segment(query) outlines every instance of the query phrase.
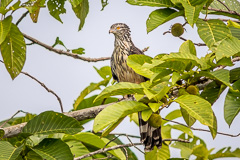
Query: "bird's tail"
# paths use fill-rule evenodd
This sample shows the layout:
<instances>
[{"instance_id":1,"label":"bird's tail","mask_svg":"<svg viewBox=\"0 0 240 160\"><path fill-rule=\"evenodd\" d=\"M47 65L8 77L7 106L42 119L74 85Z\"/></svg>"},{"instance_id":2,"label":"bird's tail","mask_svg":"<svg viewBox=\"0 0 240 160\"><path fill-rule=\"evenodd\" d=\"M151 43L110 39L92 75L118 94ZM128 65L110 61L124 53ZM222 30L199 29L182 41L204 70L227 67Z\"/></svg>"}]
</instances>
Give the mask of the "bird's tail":
<instances>
[{"instance_id":1,"label":"bird's tail","mask_svg":"<svg viewBox=\"0 0 240 160\"><path fill-rule=\"evenodd\" d=\"M140 139L143 144L144 142L145 149L144 147L145 152L149 152L149 151L153 150L154 146L155 146L159 149L161 148L162 144L161 129L161 125L159 128L155 128L150 125L149 124L148 122L143 120L141 114L141 112L138 112L139 119L139 123L140 133L141 139Z\"/></svg>"}]
</instances>

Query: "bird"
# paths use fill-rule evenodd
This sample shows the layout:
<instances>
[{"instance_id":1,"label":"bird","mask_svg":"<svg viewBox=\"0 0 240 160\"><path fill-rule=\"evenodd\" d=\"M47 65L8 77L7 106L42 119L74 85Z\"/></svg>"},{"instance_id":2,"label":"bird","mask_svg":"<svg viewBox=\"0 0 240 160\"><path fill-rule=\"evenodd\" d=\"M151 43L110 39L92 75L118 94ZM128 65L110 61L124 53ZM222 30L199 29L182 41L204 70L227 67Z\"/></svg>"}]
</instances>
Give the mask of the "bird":
<instances>
[{"instance_id":1,"label":"bird","mask_svg":"<svg viewBox=\"0 0 240 160\"><path fill-rule=\"evenodd\" d=\"M145 77L136 73L132 68L127 65L127 60L128 56L135 54L142 55L144 54L141 50L136 47L132 41L130 28L126 24L122 23L115 23L110 27L109 34L111 33L115 35L114 49L111 58L110 62L112 75L113 79L117 81L118 82L128 82L135 83L140 84L138 83L144 82L148 80L149 79ZM155 128L151 126L148 122L143 120L141 114L141 112L138 112L139 123L140 133L141 138L140 139L141 143L143 143L145 147L144 148L145 152L149 152L149 151L153 150L154 146L155 146L159 149L161 148L162 144L161 129L161 125L159 128Z\"/></svg>"}]
</instances>

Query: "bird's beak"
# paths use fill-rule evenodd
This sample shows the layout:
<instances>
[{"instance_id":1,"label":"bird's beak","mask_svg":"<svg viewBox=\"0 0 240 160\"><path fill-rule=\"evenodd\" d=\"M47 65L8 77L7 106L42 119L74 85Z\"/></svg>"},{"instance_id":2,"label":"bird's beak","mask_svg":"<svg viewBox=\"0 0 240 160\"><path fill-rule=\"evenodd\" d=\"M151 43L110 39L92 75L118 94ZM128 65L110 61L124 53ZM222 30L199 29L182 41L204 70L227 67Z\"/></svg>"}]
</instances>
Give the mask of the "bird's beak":
<instances>
[{"instance_id":1,"label":"bird's beak","mask_svg":"<svg viewBox=\"0 0 240 160\"><path fill-rule=\"evenodd\" d=\"M111 33L114 33L114 29L110 29L109 31L109 35Z\"/></svg>"}]
</instances>

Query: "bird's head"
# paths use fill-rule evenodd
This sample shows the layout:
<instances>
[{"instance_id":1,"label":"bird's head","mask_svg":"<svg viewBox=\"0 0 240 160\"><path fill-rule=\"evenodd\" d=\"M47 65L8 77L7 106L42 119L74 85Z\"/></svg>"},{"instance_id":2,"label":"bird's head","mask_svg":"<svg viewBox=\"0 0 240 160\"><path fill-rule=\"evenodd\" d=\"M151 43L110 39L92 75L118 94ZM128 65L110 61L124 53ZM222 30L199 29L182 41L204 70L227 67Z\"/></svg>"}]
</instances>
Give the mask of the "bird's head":
<instances>
[{"instance_id":1,"label":"bird's head","mask_svg":"<svg viewBox=\"0 0 240 160\"><path fill-rule=\"evenodd\" d=\"M130 35L130 29L126 24L122 23L115 23L117 24L113 24L110 28L109 33L112 33L116 36Z\"/></svg>"}]
</instances>

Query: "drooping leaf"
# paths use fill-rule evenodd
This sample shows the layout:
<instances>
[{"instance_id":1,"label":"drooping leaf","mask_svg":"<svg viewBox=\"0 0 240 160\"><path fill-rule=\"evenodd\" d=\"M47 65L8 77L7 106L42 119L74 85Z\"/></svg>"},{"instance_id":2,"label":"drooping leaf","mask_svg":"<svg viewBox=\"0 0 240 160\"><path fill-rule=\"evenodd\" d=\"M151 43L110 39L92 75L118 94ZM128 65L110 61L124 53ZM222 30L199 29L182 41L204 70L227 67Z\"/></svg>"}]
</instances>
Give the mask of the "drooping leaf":
<instances>
[{"instance_id":1,"label":"drooping leaf","mask_svg":"<svg viewBox=\"0 0 240 160\"><path fill-rule=\"evenodd\" d=\"M188 40L183 43L182 44L179 49L179 52L183 53L192 54L196 56L196 49L194 43L190 40Z\"/></svg>"},{"instance_id":2,"label":"drooping leaf","mask_svg":"<svg viewBox=\"0 0 240 160\"><path fill-rule=\"evenodd\" d=\"M191 127L196 121L196 119L190 115L189 114L186 110L181 107L180 110L184 120L189 127Z\"/></svg>"},{"instance_id":3,"label":"drooping leaf","mask_svg":"<svg viewBox=\"0 0 240 160\"><path fill-rule=\"evenodd\" d=\"M102 133L102 137L104 137L108 135L109 135L109 133L115 129L123 120L125 117L120 119L116 122L114 122L107 127Z\"/></svg>"},{"instance_id":4,"label":"drooping leaf","mask_svg":"<svg viewBox=\"0 0 240 160\"><path fill-rule=\"evenodd\" d=\"M233 36L239 39L240 39L240 29L233 27L229 27L230 30L232 35Z\"/></svg>"},{"instance_id":5,"label":"drooping leaf","mask_svg":"<svg viewBox=\"0 0 240 160\"><path fill-rule=\"evenodd\" d=\"M82 132L77 134L70 136L72 135L65 135L63 139L64 141L71 140L77 140L83 143L86 147L91 146L93 146L99 149L102 148L104 148L105 146L109 141L109 140L105 138L101 138L98 136L92 133L88 132ZM119 149L115 149L117 150L108 151L108 152L122 160L125 156L123 152ZM113 142L111 142L105 147L107 148L110 147L114 146L117 144Z\"/></svg>"},{"instance_id":6,"label":"drooping leaf","mask_svg":"<svg viewBox=\"0 0 240 160\"><path fill-rule=\"evenodd\" d=\"M182 131L182 132L187 134L188 135L192 137L194 137L193 133L191 129L182 125L172 125L171 127L174 129Z\"/></svg>"},{"instance_id":7,"label":"drooping leaf","mask_svg":"<svg viewBox=\"0 0 240 160\"><path fill-rule=\"evenodd\" d=\"M229 126L229 128L232 123L234 119L238 114L240 111L240 92L236 92L231 90L230 88L226 96L224 106L224 118L227 123ZM239 90L240 90L240 80L236 81L233 85L233 88Z\"/></svg>"},{"instance_id":8,"label":"drooping leaf","mask_svg":"<svg viewBox=\"0 0 240 160\"><path fill-rule=\"evenodd\" d=\"M44 159L51 160L71 160L73 159L73 155L69 147L66 143L59 139L47 138L46 138L37 145L32 148L31 149L38 154Z\"/></svg>"},{"instance_id":9,"label":"drooping leaf","mask_svg":"<svg viewBox=\"0 0 240 160\"><path fill-rule=\"evenodd\" d=\"M146 121L149 119L152 114L153 113L151 109L148 109L143 111L142 110L141 115L143 120Z\"/></svg>"},{"instance_id":10,"label":"drooping leaf","mask_svg":"<svg viewBox=\"0 0 240 160\"><path fill-rule=\"evenodd\" d=\"M48 9L50 13L54 18L62 23L63 23L60 17L60 13L61 14L67 13L66 12L65 6L64 8L65 2L67 0L56 0L58 1L54 0L48 0L47 5Z\"/></svg>"},{"instance_id":11,"label":"drooping leaf","mask_svg":"<svg viewBox=\"0 0 240 160\"><path fill-rule=\"evenodd\" d=\"M110 124L114 122L116 122L120 119L132 113L142 111L148 109L149 107L142 103L134 101L123 101L119 102L109 106L99 113L95 118L93 128L94 132L99 132Z\"/></svg>"},{"instance_id":12,"label":"drooping leaf","mask_svg":"<svg viewBox=\"0 0 240 160\"><path fill-rule=\"evenodd\" d=\"M232 83L240 79L240 67L236 68L235 68L231 70L230 71L230 82Z\"/></svg>"},{"instance_id":13,"label":"drooping leaf","mask_svg":"<svg viewBox=\"0 0 240 160\"><path fill-rule=\"evenodd\" d=\"M211 104L207 101L197 96L193 95L183 95L174 100L175 102L179 103L181 107L185 109L189 114L190 115L198 120L199 120L199 122L205 125L213 127L213 112L211 106Z\"/></svg>"},{"instance_id":14,"label":"drooping leaf","mask_svg":"<svg viewBox=\"0 0 240 160\"><path fill-rule=\"evenodd\" d=\"M157 112L159 108L163 103L161 102L157 103L148 103L149 107L151 108L152 112Z\"/></svg>"},{"instance_id":15,"label":"drooping leaf","mask_svg":"<svg viewBox=\"0 0 240 160\"><path fill-rule=\"evenodd\" d=\"M12 25L11 20L12 22L12 16L9 16L4 19L5 20L0 21L0 44L4 41L8 34L11 28L11 23Z\"/></svg>"},{"instance_id":16,"label":"drooping leaf","mask_svg":"<svg viewBox=\"0 0 240 160\"><path fill-rule=\"evenodd\" d=\"M128 82L121 82L119 83L118 83L114 85L106 87L96 98L95 101L98 101L111 96L120 95L134 94L138 93L140 94L144 94L142 86L139 84L132 83Z\"/></svg>"},{"instance_id":17,"label":"drooping leaf","mask_svg":"<svg viewBox=\"0 0 240 160\"><path fill-rule=\"evenodd\" d=\"M155 145L154 148L152 151L148 152L146 152L145 157L146 160L160 160L169 159L170 157L170 153L169 146L164 144L162 144L162 148L161 149L157 149L157 148Z\"/></svg>"},{"instance_id":18,"label":"drooping leaf","mask_svg":"<svg viewBox=\"0 0 240 160\"><path fill-rule=\"evenodd\" d=\"M105 7L109 4L108 1L109 0L101 0L102 7L101 11L103 11Z\"/></svg>"},{"instance_id":19,"label":"drooping leaf","mask_svg":"<svg viewBox=\"0 0 240 160\"><path fill-rule=\"evenodd\" d=\"M214 140L217 134L217 120L215 115L214 113L213 122L213 127L209 127L209 129L213 138Z\"/></svg>"},{"instance_id":20,"label":"drooping leaf","mask_svg":"<svg viewBox=\"0 0 240 160\"><path fill-rule=\"evenodd\" d=\"M182 10L178 12L172 9L168 8L164 8L162 9L158 9L152 12L149 16L149 18L148 18L146 23L147 27L147 33L151 32L153 30L162 24L177 17L182 16L183 16L184 13L183 10Z\"/></svg>"},{"instance_id":21,"label":"drooping leaf","mask_svg":"<svg viewBox=\"0 0 240 160\"><path fill-rule=\"evenodd\" d=\"M159 7L172 7L173 5L173 3L171 1L167 0L127 0L127 4L128 3L132 5L144 6Z\"/></svg>"},{"instance_id":22,"label":"drooping leaf","mask_svg":"<svg viewBox=\"0 0 240 160\"><path fill-rule=\"evenodd\" d=\"M0 46L1 48L1 52L5 66L10 75L12 79L15 79L17 75L18 76L22 69L24 65L26 57L26 46L23 35L22 34L16 25L12 23L11 26L11 28L7 36Z\"/></svg>"},{"instance_id":23,"label":"drooping leaf","mask_svg":"<svg viewBox=\"0 0 240 160\"><path fill-rule=\"evenodd\" d=\"M1 0L1 2L0 6L5 8L14 0Z\"/></svg>"},{"instance_id":24,"label":"drooping leaf","mask_svg":"<svg viewBox=\"0 0 240 160\"><path fill-rule=\"evenodd\" d=\"M111 71L111 67L107 66L103 66L105 67L100 67L102 68L98 69L95 67L94 68L103 79L111 79L112 75Z\"/></svg>"},{"instance_id":25,"label":"drooping leaf","mask_svg":"<svg viewBox=\"0 0 240 160\"><path fill-rule=\"evenodd\" d=\"M198 29L198 33L200 37L206 44L209 48L213 46L216 42L220 41L228 37L231 37L231 33L229 29L226 25L225 23L220 20L214 19L206 21L204 21L200 19L199 18L196 24Z\"/></svg>"},{"instance_id":26,"label":"drooping leaf","mask_svg":"<svg viewBox=\"0 0 240 160\"><path fill-rule=\"evenodd\" d=\"M208 158L210 160L219 159L217 158L232 157L236 157L240 158L240 149L238 148L237 148L233 151L231 151L231 147L227 147L229 148L223 148L218 151L215 153L209 155Z\"/></svg>"},{"instance_id":27,"label":"drooping leaf","mask_svg":"<svg viewBox=\"0 0 240 160\"><path fill-rule=\"evenodd\" d=\"M193 6L190 4L186 2L182 1L182 5L183 5L185 11L185 15L187 20L189 24L193 27L193 26L196 22L198 19L200 12L201 11L203 7L206 2L205 0L203 1L201 2L203 3Z\"/></svg>"},{"instance_id":28,"label":"drooping leaf","mask_svg":"<svg viewBox=\"0 0 240 160\"><path fill-rule=\"evenodd\" d=\"M35 117L26 124L22 131L24 133L29 133L33 134L37 133L41 134L50 133L61 133L74 134L80 132L83 128L76 119L66 116L63 114L51 111L46 111L42 113Z\"/></svg>"},{"instance_id":29,"label":"drooping leaf","mask_svg":"<svg viewBox=\"0 0 240 160\"><path fill-rule=\"evenodd\" d=\"M44 7L45 1L46 0L38 0L34 1L31 1L35 3L30 7L27 7L30 13L30 16L33 22L36 23L37 23L38 19L38 17L40 10L41 7Z\"/></svg>"},{"instance_id":30,"label":"drooping leaf","mask_svg":"<svg viewBox=\"0 0 240 160\"><path fill-rule=\"evenodd\" d=\"M5 141L0 141L0 159L3 160L16 160L23 148L23 145L20 145L22 146L16 148L12 146L9 142Z\"/></svg>"},{"instance_id":31,"label":"drooping leaf","mask_svg":"<svg viewBox=\"0 0 240 160\"><path fill-rule=\"evenodd\" d=\"M72 53L80 54L79 55L85 54L85 49L83 48L76 48L78 49L74 49L73 48Z\"/></svg>"},{"instance_id":32,"label":"drooping leaf","mask_svg":"<svg viewBox=\"0 0 240 160\"><path fill-rule=\"evenodd\" d=\"M165 119L172 120L173 120L182 116L180 110L176 109L178 110L173 110L173 111L166 115ZM169 121L163 121L162 124L164 124Z\"/></svg>"},{"instance_id":33,"label":"drooping leaf","mask_svg":"<svg viewBox=\"0 0 240 160\"><path fill-rule=\"evenodd\" d=\"M81 3L83 1L81 0L69 0L69 1L73 7L75 7Z\"/></svg>"},{"instance_id":34,"label":"drooping leaf","mask_svg":"<svg viewBox=\"0 0 240 160\"><path fill-rule=\"evenodd\" d=\"M223 58L226 57L230 57L235 55L236 54L240 52L240 41L239 39L235 37L233 37L225 39L218 45L216 53L216 60L218 61Z\"/></svg>"},{"instance_id":35,"label":"drooping leaf","mask_svg":"<svg viewBox=\"0 0 240 160\"><path fill-rule=\"evenodd\" d=\"M79 157L81 156L89 153L89 151L82 143L77 140L70 140L65 142L69 147L71 151L71 152L75 157ZM92 158L90 157L84 158L87 160L91 160Z\"/></svg>"},{"instance_id":36,"label":"drooping leaf","mask_svg":"<svg viewBox=\"0 0 240 160\"><path fill-rule=\"evenodd\" d=\"M74 12L78 19L79 18L80 20L80 24L78 30L80 31L84 25L85 21L86 18L89 11L89 4L88 0L81 0L83 1L76 6L72 6L72 8Z\"/></svg>"},{"instance_id":37,"label":"drooping leaf","mask_svg":"<svg viewBox=\"0 0 240 160\"><path fill-rule=\"evenodd\" d=\"M80 94L79 96L75 101L73 105L74 109L75 111L76 109L83 100L84 98L85 97L90 93L96 90L99 90L100 88L100 86L105 86L109 83L109 79L104 79L106 80L101 81L98 83L90 83L90 85L85 88Z\"/></svg>"}]
</instances>

